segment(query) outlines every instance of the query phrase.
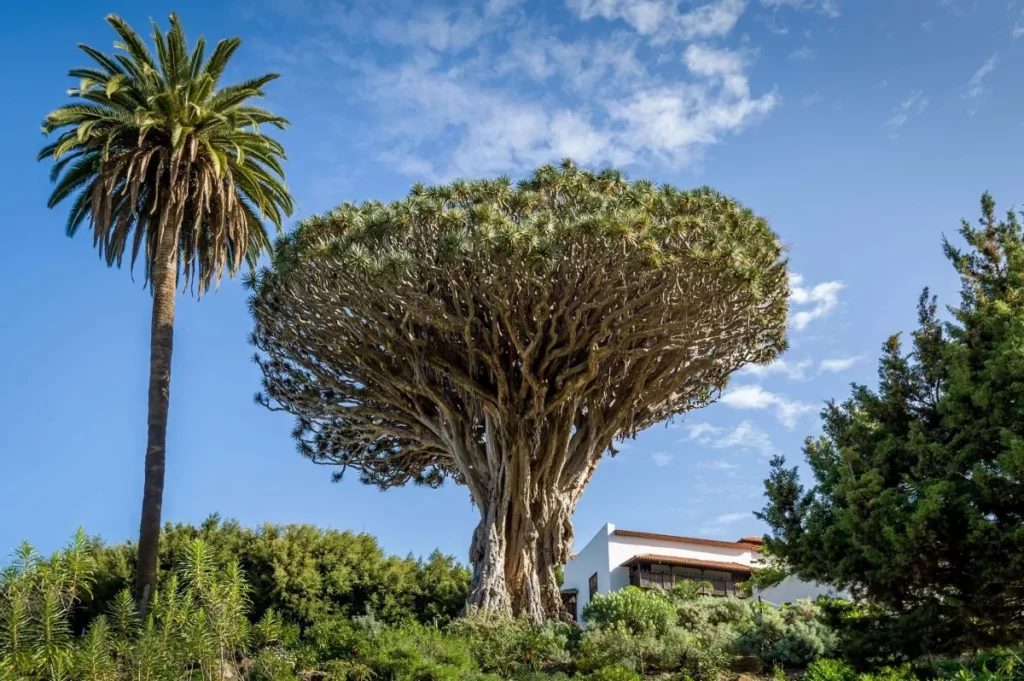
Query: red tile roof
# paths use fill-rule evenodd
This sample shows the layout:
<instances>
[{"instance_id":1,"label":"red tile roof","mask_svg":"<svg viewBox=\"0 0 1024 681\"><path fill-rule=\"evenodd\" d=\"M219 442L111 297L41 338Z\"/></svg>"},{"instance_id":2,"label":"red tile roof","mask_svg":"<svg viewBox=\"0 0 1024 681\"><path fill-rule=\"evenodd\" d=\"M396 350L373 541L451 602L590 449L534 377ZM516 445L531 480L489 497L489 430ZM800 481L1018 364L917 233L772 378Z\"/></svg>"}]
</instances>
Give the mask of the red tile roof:
<instances>
[{"instance_id":1,"label":"red tile roof","mask_svg":"<svg viewBox=\"0 0 1024 681\"><path fill-rule=\"evenodd\" d=\"M652 554L646 554L632 557L621 565L628 566L642 562L658 563L667 565L734 572L751 573L753 568L743 564L732 562L708 561L696 559Z\"/></svg>"},{"instance_id":2,"label":"red tile roof","mask_svg":"<svg viewBox=\"0 0 1024 681\"><path fill-rule=\"evenodd\" d=\"M756 543L748 537L735 542L680 536L615 529L613 534L625 537L701 545L757 551L761 548L760 538Z\"/></svg>"}]
</instances>

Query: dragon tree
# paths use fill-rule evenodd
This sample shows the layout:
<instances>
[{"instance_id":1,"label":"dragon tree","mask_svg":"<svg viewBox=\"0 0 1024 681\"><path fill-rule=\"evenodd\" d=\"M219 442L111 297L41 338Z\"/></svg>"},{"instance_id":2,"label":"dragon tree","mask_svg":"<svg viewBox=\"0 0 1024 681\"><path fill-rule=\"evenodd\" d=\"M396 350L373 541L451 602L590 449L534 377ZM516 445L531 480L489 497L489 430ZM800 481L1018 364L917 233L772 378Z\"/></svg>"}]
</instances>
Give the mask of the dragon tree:
<instances>
[{"instance_id":1,"label":"dragon tree","mask_svg":"<svg viewBox=\"0 0 1024 681\"><path fill-rule=\"evenodd\" d=\"M619 171L587 172L566 161L559 167L544 166L516 186L504 178L414 188L404 201L347 204L306 220L276 244L272 268L261 270L252 281L253 342L264 378L260 403L296 416L294 435L301 453L312 461L358 472L362 481L385 489L409 483L438 486L448 478L466 486L481 517L469 547L473 573L468 606L540 619L563 616L554 567L567 561L574 536L570 516L604 454L616 455L615 442L716 400L732 372L748 363L769 363L784 350L789 288L783 248L765 220L735 201L708 188L686 191L645 181L628 182Z\"/></svg>"}]
</instances>

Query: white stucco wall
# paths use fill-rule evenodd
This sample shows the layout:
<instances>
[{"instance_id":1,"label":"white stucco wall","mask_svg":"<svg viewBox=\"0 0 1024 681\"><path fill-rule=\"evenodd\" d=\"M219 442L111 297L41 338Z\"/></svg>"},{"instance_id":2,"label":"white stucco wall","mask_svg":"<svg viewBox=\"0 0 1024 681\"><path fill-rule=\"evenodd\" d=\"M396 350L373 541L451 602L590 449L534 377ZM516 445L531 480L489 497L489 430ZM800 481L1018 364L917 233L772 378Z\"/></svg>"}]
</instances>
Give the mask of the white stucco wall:
<instances>
[{"instance_id":1,"label":"white stucco wall","mask_svg":"<svg viewBox=\"0 0 1024 681\"><path fill-rule=\"evenodd\" d=\"M779 605L792 602L799 599L814 599L821 595L848 598L848 595L830 586L802 581L792 575L784 579L779 585L763 590L755 590L754 597L759 597L764 601L773 605Z\"/></svg>"},{"instance_id":2,"label":"white stucco wall","mask_svg":"<svg viewBox=\"0 0 1024 681\"><path fill-rule=\"evenodd\" d=\"M610 566L609 561L609 538L614 529L614 525L606 524L563 568L563 590L574 589L578 590L577 603L577 611L578 617L582 622L582 612L585 605L589 603L589 579L594 573L598 573L598 592L604 594L609 593Z\"/></svg>"}]
</instances>

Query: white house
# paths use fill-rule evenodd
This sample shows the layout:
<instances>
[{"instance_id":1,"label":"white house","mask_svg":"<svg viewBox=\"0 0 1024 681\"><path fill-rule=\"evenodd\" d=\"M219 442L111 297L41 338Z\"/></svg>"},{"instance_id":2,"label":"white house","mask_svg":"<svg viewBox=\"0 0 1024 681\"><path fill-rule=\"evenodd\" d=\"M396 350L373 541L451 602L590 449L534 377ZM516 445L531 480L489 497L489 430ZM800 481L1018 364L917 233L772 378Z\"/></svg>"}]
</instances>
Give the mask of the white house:
<instances>
[{"instance_id":1,"label":"white house","mask_svg":"<svg viewBox=\"0 0 1024 681\"><path fill-rule=\"evenodd\" d=\"M740 595L736 584L748 580L761 558L760 551L763 543L760 537L744 537L734 542L617 529L611 524L606 524L588 544L563 567L563 598L571 614L579 621L584 606L597 594L605 594L633 585L643 588L665 588L683 580L705 581L711 583L715 596ZM835 590L826 586L803 582L789 576L779 585L754 594L770 604L782 604L801 598L813 598L819 595L838 595Z\"/></svg>"}]
</instances>

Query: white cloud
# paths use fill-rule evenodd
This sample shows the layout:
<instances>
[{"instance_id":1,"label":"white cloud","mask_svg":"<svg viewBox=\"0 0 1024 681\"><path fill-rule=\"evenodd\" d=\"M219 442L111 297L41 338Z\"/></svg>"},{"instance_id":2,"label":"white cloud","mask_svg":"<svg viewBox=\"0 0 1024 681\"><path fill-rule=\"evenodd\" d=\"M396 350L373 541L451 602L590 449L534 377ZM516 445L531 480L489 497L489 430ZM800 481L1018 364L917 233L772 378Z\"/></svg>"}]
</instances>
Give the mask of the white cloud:
<instances>
[{"instance_id":1,"label":"white cloud","mask_svg":"<svg viewBox=\"0 0 1024 681\"><path fill-rule=\"evenodd\" d=\"M803 96L800 100L800 104L805 107L813 106L823 101L823 96L819 93L813 93L808 95Z\"/></svg>"},{"instance_id":2,"label":"white cloud","mask_svg":"<svg viewBox=\"0 0 1024 681\"><path fill-rule=\"evenodd\" d=\"M427 47L437 52L460 53L476 43L487 33L502 26L497 17L518 5L520 0L488 0L482 14L467 7L455 9L424 5L413 11L393 11L371 21L371 33L383 42L414 47ZM357 16L351 19L358 21Z\"/></svg>"},{"instance_id":3,"label":"white cloud","mask_svg":"<svg viewBox=\"0 0 1024 681\"><path fill-rule=\"evenodd\" d=\"M718 449L727 449L741 451L755 451L765 456L770 456L776 451L769 435L747 419L729 431L705 422L690 425L688 437L681 439L681 443L695 441L702 445L706 445ZM734 468L730 463L727 468ZM726 466L718 466L724 470ZM709 462L717 464L721 462Z\"/></svg>"},{"instance_id":4,"label":"white cloud","mask_svg":"<svg viewBox=\"0 0 1024 681\"><path fill-rule=\"evenodd\" d=\"M731 471L739 468L740 465L721 460L714 460L712 461L703 461L698 463L698 467L713 470Z\"/></svg>"},{"instance_id":5,"label":"white cloud","mask_svg":"<svg viewBox=\"0 0 1024 681\"><path fill-rule=\"evenodd\" d=\"M805 46L793 51L789 55L789 60L811 60L815 58L816 54L815 50L809 46Z\"/></svg>"},{"instance_id":6,"label":"white cloud","mask_svg":"<svg viewBox=\"0 0 1024 681\"><path fill-rule=\"evenodd\" d=\"M885 124L890 130L890 137L896 137L899 129L903 127L913 113L920 114L926 108L928 101L920 90L916 90L912 92L894 108L892 116L886 120Z\"/></svg>"},{"instance_id":7,"label":"white cloud","mask_svg":"<svg viewBox=\"0 0 1024 681\"><path fill-rule=\"evenodd\" d=\"M751 514L746 512L740 512L736 513L731 513L720 515L713 519L713 522L717 524L732 524L751 517Z\"/></svg>"},{"instance_id":8,"label":"white cloud","mask_svg":"<svg viewBox=\"0 0 1024 681\"><path fill-rule=\"evenodd\" d=\"M1012 38L1017 39L1024 36L1024 11L1015 22L1011 32Z\"/></svg>"},{"instance_id":9,"label":"white cloud","mask_svg":"<svg viewBox=\"0 0 1024 681\"><path fill-rule=\"evenodd\" d=\"M972 76L968 82L968 88L963 98L969 100L973 100L978 98L987 92L984 83L985 79L995 68L999 60L997 53L989 57L985 62ZM975 113L977 109L976 106L971 106L970 113Z\"/></svg>"},{"instance_id":10,"label":"white cloud","mask_svg":"<svg viewBox=\"0 0 1024 681\"><path fill-rule=\"evenodd\" d=\"M810 309L791 311L790 323L796 331L804 330L811 322L827 315L837 306L839 292L845 287L841 281L830 281L817 284L809 288L803 285L803 277L797 273L790 276L791 304L795 306L810 306Z\"/></svg>"},{"instance_id":11,"label":"white cloud","mask_svg":"<svg viewBox=\"0 0 1024 681\"><path fill-rule=\"evenodd\" d=\"M680 169L700 161L705 149L748 127L776 107L780 99L774 92L754 96L746 73L747 59L739 52L696 44L687 45L682 57L690 78L674 82L651 76L635 55L636 45L620 36L599 44L565 43L548 37L509 39L508 51L500 54L481 49L481 57L454 68L432 54L420 52L392 67L361 66L366 86L359 91L377 105L388 120L379 159L418 178L432 180L523 170L566 157L588 165L646 163ZM570 91L578 101L554 105L536 93L536 83L554 80L550 86ZM432 39L439 45L448 45L447 39Z\"/></svg>"},{"instance_id":12,"label":"white cloud","mask_svg":"<svg viewBox=\"0 0 1024 681\"><path fill-rule=\"evenodd\" d=\"M621 20L630 25L636 32L657 42L665 42L673 40L688 40L725 36L731 32L746 8L746 0L714 0L689 11L680 12L678 0L567 0L567 6L585 21L598 17L611 21Z\"/></svg>"},{"instance_id":13,"label":"white cloud","mask_svg":"<svg viewBox=\"0 0 1024 681\"><path fill-rule=\"evenodd\" d=\"M673 459L672 455L671 455L666 452L656 452L652 454L652 459L657 467L662 467L667 466L671 463Z\"/></svg>"},{"instance_id":14,"label":"white cloud","mask_svg":"<svg viewBox=\"0 0 1024 681\"><path fill-rule=\"evenodd\" d=\"M681 169L700 163L707 149L752 126L782 101L774 90L757 91L750 82L751 63L758 52L749 46L737 51L700 42L730 35L749 0L566 0L576 17L595 20L593 29L610 28L609 32L575 40L562 39L565 27L546 24L543 14L524 12L520 0L487 0L472 6L400 2L385 11L378 3L345 3L340 0L326 0L323 11L290 7L282 19L299 22L296 40L274 51L278 69L318 84L333 95L335 87L360 100L368 122L359 135L372 158L420 181L438 182L457 177L518 173L568 156L584 165L629 165ZM656 59L681 55L686 69L657 69ZM380 42L396 46L383 57L377 48ZM650 42L662 44L651 55ZM677 39L689 43L680 50Z\"/></svg>"},{"instance_id":15,"label":"white cloud","mask_svg":"<svg viewBox=\"0 0 1024 681\"><path fill-rule=\"evenodd\" d=\"M485 7L485 15L492 17L501 14L514 7L518 6L521 2L521 0L488 0L488 1Z\"/></svg>"},{"instance_id":16,"label":"white cloud","mask_svg":"<svg viewBox=\"0 0 1024 681\"><path fill-rule=\"evenodd\" d=\"M815 411L816 406L789 399L765 390L760 385L752 384L739 387L728 391L721 398L722 403L732 408L742 410L752 410L773 409L776 417L786 428L793 428L802 415Z\"/></svg>"},{"instance_id":17,"label":"white cloud","mask_svg":"<svg viewBox=\"0 0 1024 681\"><path fill-rule=\"evenodd\" d=\"M823 372L838 373L847 370L862 359L860 356L852 356L852 357L828 359L822 360L819 365L819 373Z\"/></svg>"},{"instance_id":18,"label":"white cloud","mask_svg":"<svg viewBox=\"0 0 1024 681\"><path fill-rule=\"evenodd\" d=\"M731 526L742 521L753 517L750 512L737 512L733 513L728 513L719 515L711 519L701 527L701 532L711 534L725 531Z\"/></svg>"},{"instance_id":19,"label":"white cloud","mask_svg":"<svg viewBox=\"0 0 1024 681\"><path fill-rule=\"evenodd\" d=\"M761 4L766 7L777 8L785 7L802 11L814 10L830 18L836 18L840 15L839 0L761 0Z\"/></svg>"},{"instance_id":20,"label":"white cloud","mask_svg":"<svg viewBox=\"0 0 1024 681\"><path fill-rule=\"evenodd\" d=\"M714 442L714 447L721 449L736 449L742 451L756 451L766 457L771 456L776 451L769 435L746 419L734 429Z\"/></svg>"},{"instance_id":21,"label":"white cloud","mask_svg":"<svg viewBox=\"0 0 1024 681\"><path fill-rule=\"evenodd\" d=\"M782 374L793 380L804 380L807 371L813 363L811 360L803 360L793 363L788 362L783 359L778 359L768 365L762 365L750 364L745 366L737 373L758 376L764 376L776 374Z\"/></svg>"},{"instance_id":22,"label":"white cloud","mask_svg":"<svg viewBox=\"0 0 1024 681\"><path fill-rule=\"evenodd\" d=\"M692 424L687 424L684 426L688 431L688 440L696 440L703 443L710 442L710 436L716 435L720 433L723 429L706 422Z\"/></svg>"},{"instance_id":23,"label":"white cloud","mask_svg":"<svg viewBox=\"0 0 1024 681\"><path fill-rule=\"evenodd\" d=\"M933 28L933 23L930 21L925 21L920 24L920 29L924 32L931 32Z\"/></svg>"}]
</instances>

